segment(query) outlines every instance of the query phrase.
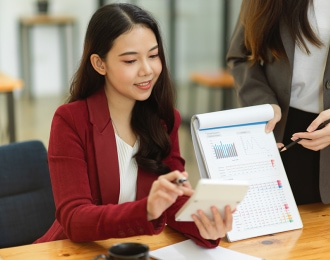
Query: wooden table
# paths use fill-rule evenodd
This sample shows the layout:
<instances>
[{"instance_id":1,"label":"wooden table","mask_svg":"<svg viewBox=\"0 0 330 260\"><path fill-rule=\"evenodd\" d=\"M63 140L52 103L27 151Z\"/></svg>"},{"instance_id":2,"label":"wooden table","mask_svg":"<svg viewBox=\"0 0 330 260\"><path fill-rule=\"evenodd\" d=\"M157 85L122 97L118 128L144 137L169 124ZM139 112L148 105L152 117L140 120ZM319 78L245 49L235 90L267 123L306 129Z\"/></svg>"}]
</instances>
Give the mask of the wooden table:
<instances>
[{"instance_id":1,"label":"wooden table","mask_svg":"<svg viewBox=\"0 0 330 260\"><path fill-rule=\"evenodd\" d=\"M22 89L23 83L20 79L13 78L0 72L0 93L2 93L6 94L7 102L7 115L8 125L9 141L11 142L15 142L16 140L15 117L14 100L13 92L18 89Z\"/></svg>"},{"instance_id":2,"label":"wooden table","mask_svg":"<svg viewBox=\"0 0 330 260\"><path fill-rule=\"evenodd\" d=\"M219 245L233 250L260 257L264 258L267 260L285 260L289 259L310 260L323 260L330 259L330 205L316 204L300 205L299 210L303 223L304 227L299 230L291 231L250 239L234 242L233 243L222 241Z\"/></svg>"},{"instance_id":3,"label":"wooden table","mask_svg":"<svg viewBox=\"0 0 330 260\"><path fill-rule=\"evenodd\" d=\"M330 205L316 204L305 205L300 206L299 209L304 225L303 229L299 230L280 233L230 243L223 239L220 244L220 246L268 260L283 260L292 259L307 260L316 259L321 260L330 259L330 250L329 246L330 240ZM80 260L87 259L92 260L95 255L107 252L107 248L115 243L127 241L144 243L148 244L151 250L157 249L165 246L185 240L185 237L169 228L166 228L160 235L154 236L141 236L122 239L111 239L100 241L85 243L74 243L68 240L64 240L32 245L0 249L0 260L13 260L22 259L26 260L45 259Z\"/></svg>"}]
</instances>

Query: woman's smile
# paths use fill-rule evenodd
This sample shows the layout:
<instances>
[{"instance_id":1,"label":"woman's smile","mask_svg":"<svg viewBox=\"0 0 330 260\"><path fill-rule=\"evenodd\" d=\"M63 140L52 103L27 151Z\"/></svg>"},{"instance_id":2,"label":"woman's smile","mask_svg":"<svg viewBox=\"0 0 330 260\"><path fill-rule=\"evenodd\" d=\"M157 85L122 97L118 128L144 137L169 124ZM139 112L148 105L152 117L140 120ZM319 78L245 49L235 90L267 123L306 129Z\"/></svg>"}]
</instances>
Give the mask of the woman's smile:
<instances>
[{"instance_id":1,"label":"woman's smile","mask_svg":"<svg viewBox=\"0 0 330 260\"><path fill-rule=\"evenodd\" d=\"M135 86L142 90L147 90L151 88L152 84L151 85L152 81L150 80L148 81L146 81L139 83L134 84Z\"/></svg>"}]
</instances>

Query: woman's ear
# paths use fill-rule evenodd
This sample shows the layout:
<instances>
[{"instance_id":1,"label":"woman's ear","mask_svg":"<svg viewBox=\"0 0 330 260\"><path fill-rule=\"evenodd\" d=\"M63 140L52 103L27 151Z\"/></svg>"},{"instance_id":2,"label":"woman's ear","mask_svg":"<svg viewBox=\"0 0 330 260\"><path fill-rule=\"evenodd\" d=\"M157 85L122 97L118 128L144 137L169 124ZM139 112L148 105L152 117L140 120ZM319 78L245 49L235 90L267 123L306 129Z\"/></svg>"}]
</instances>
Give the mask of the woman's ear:
<instances>
[{"instance_id":1,"label":"woman's ear","mask_svg":"<svg viewBox=\"0 0 330 260\"><path fill-rule=\"evenodd\" d=\"M99 74L104 75L106 74L106 71L105 66L103 60L99 57L100 56L96 54L92 54L90 57L90 60L93 67Z\"/></svg>"}]
</instances>

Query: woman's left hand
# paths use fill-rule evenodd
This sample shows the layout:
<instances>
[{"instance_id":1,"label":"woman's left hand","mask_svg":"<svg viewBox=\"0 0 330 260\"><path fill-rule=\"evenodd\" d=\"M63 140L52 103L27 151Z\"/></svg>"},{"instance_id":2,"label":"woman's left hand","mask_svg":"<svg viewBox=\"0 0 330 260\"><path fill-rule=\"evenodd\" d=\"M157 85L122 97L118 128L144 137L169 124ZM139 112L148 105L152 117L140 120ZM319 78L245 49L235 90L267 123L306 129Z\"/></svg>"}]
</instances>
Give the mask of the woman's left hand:
<instances>
[{"instance_id":1,"label":"woman's left hand","mask_svg":"<svg viewBox=\"0 0 330 260\"><path fill-rule=\"evenodd\" d=\"M225 209L225 215L223 219L220 213L216 207L211 207L211 210L213 215L213 219L211 219L201 210L200 209L197 213L199 214L193 214L192 216L194 221L196 225L199 230L200 234L204 239L215 240L224 237L228 231L232 230L232 224L233 220L232 213L230 206L226 206Z\"/></svg>"},{"instance_id":2,"label":"woman's left hand","mask_svg":"<svg viewBox=\"0 0 330 260\"><path fill-rule=\"evenodd\" d=\"M305 138L302 140L298 143L308 149L316 151L321 150L326 147L330 145L330 124L327 125L323 128L319 130L316 130L319 125L325 121L330 119L330 109L324 111L322 111L315 120L311 123L307 129L307 132L301 132L293 134L292 138L293 142L299 138ZM306 140L306 139L310 139L311 140Z\"/></svg>"},{"instance_id":3,"label":"woman's left hand","mask_svg":"<svg viewBox=\"0 0 330 260\"><path fill-rule=\"evenodd\" d=\"M274 113L274 117L270 120L267 123L265 129L267 133L273 131L276 125L280 120L282 116L281 111L281 107L280 109L279 105L273 104L270 105L272 106Z\"/></svg>"}]
</instances>

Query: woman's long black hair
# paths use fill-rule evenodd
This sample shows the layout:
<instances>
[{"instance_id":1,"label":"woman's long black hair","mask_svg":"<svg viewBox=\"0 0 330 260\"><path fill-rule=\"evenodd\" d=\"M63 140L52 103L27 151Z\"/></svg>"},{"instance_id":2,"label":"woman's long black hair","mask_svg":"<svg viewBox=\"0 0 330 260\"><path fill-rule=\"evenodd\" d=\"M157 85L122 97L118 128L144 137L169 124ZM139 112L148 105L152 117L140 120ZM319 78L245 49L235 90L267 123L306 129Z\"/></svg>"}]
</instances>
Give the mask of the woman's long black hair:
<instances>
[{"instance_id":1,"label":"woman's long black hair","mask_svg":"<svg viewBox=\"0 0 330 260\"><path fill-rule=\"evenodd\" d=\"M162 65L162 71L154 87L150 97L144 101L137 101L132 112L131 126L136 135L139 137L140 143L139 149L135 157L139 167L147 171L158 174L164 174L170 171L169 167L161 162L171 152L171 140L168 134L172 131L174 124L174 90L170 78L168 69L166 63L163 45L157 22L148 12L134 5L123 3L117 3L104 6L97 10L90 20L86 33L82 58L78 69L74 77L70 87L70 95L68 102L84 99L91 95L99 89L105 86L105 78L94 70L90 61L91 54L98 54L101 59L105 59L106 55L112 47L115 39L124 33L131 30L137 24L142 25L152 30L156 38L158 45L158 52Z\"/></svg>"}]
</instances>

